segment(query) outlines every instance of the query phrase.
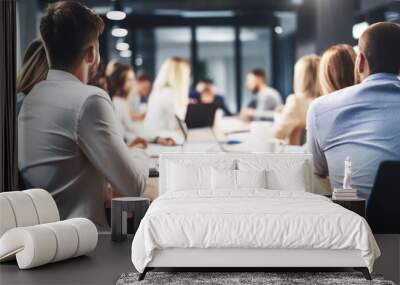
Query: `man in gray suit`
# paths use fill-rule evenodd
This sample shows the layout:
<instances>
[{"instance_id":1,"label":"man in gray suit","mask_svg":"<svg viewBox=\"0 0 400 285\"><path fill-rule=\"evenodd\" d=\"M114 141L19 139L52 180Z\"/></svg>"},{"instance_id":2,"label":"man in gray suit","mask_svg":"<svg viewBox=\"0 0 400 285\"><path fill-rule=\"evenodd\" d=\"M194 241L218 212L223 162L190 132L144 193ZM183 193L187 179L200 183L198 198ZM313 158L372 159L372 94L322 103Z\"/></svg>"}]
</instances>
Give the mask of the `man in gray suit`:
<instances>
[{"instance_id":1,"label":"man in gray suit","mask_svg":"<svg viewBox=\"0 0 400 285\"><path fill-rule=\"evenodd\" d=\"M265 71L261 69L253 69L247 74L246 81L246 85L248 89L253 95L252 99L247 106L241 112L241 117L245 119L255 120L260 120L265 119L270 117L272 112L283 103L280 95L278 91L271 87L267 85L267 77Z\"/></svg>"},{"instance_id":2,"label":"man in gray suit","mask_svg":"<svg viewBox=\"0 0 400 285\"><path fill-rule=\"evenodd\" d=\"M104 28L103 20L92 11L76 1L63 1L50 5L40 24L40 31L45 47L50 69L46 80L36 85L24 100L18 121L18 134L19 168L26 186L47 189L54 197L60 210L61 218L88 217L102 229L108 227L105 217L104 203L106 182L110 182L114 189L122 195L131 196L140 196L144 191L148 174L148 162L143 152L139 151L129 150L119 132L112 104L108 95L104 90L86 84L99 65L99 47L98 38Z\"/></svg>"}]
</instances>

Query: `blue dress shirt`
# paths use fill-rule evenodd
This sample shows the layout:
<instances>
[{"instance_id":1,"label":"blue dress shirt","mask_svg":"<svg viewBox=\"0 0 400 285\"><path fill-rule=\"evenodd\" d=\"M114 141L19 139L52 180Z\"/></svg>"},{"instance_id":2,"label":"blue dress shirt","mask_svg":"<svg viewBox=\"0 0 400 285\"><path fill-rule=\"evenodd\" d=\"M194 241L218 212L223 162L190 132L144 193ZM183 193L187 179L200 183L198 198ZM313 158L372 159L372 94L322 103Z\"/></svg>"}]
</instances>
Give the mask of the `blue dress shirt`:
<instances>
[{"instance_id":1,"label":"blue dress shirt","mask_svg":"<svg viewBox=\"0 0 400 285\"><path fill-rule=\"evenodd\" d=\"M358 195L363 198L368 199L372 188L377 170L381 162L387 160L400 160L400 79L396 74L378 73L369 76L361 83L335 92L319 98L313 102L309 110L307 119L308 149L314 156L314 169L316 174L323 177L329 176L332 187L342 187L344 171L344 162L347 156L351 156L352 164L352 187L358 190Z\"/></svg>"}]
</instances>

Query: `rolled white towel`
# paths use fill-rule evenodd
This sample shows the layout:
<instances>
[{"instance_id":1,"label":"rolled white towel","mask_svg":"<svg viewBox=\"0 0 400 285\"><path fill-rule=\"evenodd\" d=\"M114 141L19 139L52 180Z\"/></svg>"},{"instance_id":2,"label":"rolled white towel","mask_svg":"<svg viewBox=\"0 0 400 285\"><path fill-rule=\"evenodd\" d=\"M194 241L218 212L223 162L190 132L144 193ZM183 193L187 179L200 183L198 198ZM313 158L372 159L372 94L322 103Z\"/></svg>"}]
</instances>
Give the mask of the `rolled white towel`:
<instances>
[{"instance_id":1,"label":"rolled white towel","mask_svg":"<svg viewBox=\"0 0 400 285\"><path fill-rule=\"evenodd\" d=\"M31 198L34 204L39 221L39 224L49 223L59 221L60 218L57 206L52 196L49 192L42 189L32 189L23 191L23 193L28 194Z\"/></svg>"},{"instance_id":2,"label":"rolled white towel","mask_svg":"<svg viewBox=\"0 0 400 285\"><path fill-rule=\"evenodd\" d=\"M10 260L16 257L19 268L24 269L32 268L52 262L55 262L86 254L95 249L98 239L98 235L96 227L90 220L82 218L73 219L46 224L24 227L20 227L9 230L0 238L0 261Z\"/></svg>"},{"instance_id":3,"label":"rolled white towel","mask_svg":"<svg viewBox=\"0 0 400 285\"><path fill-rule=\"evenodd\" d=\"M13 210L9 201L5 196L0 195L0 237L6 232L11 229L16 227L16 220L14 215Z\"/></svg>"},{"instance_id":4,"label":"rolled white towel","mask_svg":"<svg viewBox=\"0 0 400 285\"><path fill-rule=\"evenodd\" d=\"M57 241L52 230L41 225L35 225L37 226L22 227L14 228L6 232L0 239L0 261L11 260L16 257L18 265L20 269L26 269L42 265L51 262L57 251Z\"/></svg>"},{"instance_id":5,"label":"rolled white towel","mask_svg":"<svg viewBox=\"0 0 400 285\"><path fill-rule=\"evenodd\" d=\"M6 192L0 193L0 237L8 230L15 227L33 226L34 225L58 221L60 220L60 218L57 206L53 198L50 193L42 189L29 189L31 190Z\"/></svg>"},{"instance_id":6,"label":"rolled white towel","mask_svg":"<svg viewBox=\"0 0 400 285\"><path fill-rule=\"evenodd\" d=\"M67 223L63 221L64 222L57 222L45 224L43 226L48 228L52 231L55 236L57 243L57 249L55 255L51 261L51 262L55 262L70 258L74 256L78 249L79 237L78 233L75 229L71 228L71 224Z\"/></svg>"},{"instance_id":7,"label":"rolled white towel","mask_svg":"<svg viewBox=\"0 0 400 285\"><path fill-rule=\"evenodd\" d=\"M10 192L4 192L0 194L2 196L8 200L13 211L17 227L23 227L37 225L39 222L38 216L33 201L30 196L22 191L14 191Z\"/></svg>"},{"instance_id":8,"label":"rolled white towel","mask_svg":"<svg viewBox=\"0 0 400 285\"><path fill-rule=\"evenodd\" d=\"M79 241L78 242L78 247L75 253L74 257L80 256L92 251L96 248L98 240L98 232L96 226L90 220L83 218L72 218L74 219L65 220L64 222L69 224L75 228L78 234Z\"/></svg>"}]
</instances>

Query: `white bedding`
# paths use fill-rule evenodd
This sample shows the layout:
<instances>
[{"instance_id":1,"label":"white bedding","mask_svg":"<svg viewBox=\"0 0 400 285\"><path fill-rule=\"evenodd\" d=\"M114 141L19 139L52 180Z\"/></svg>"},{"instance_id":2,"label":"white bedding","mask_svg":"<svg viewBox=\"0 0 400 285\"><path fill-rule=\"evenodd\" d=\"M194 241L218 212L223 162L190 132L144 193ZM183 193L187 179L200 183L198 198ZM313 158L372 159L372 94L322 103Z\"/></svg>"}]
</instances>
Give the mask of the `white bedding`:
<instances>
[{"instance_id":1,"label":"white bedding","mask_svg":"<svg viewBox=\"0 0 400 285\"><path fill-rule=\"evenodd\" d=\"M203 195L199 196L196 191L187 191L180 193L173 192L164 194L153 202L141 223L132 243L132 261L136 269L141 273L152 258L155 249L177 248L248 248L299 249L356 249L360 251L367 267L372 271L374 260L381 254L367 223L362 217L332 202L325 197L305 192L291 191L271 191L259 189L249 189L233 192L228 195L221 193L220 197Z\"/></svg>"}]
</instances>

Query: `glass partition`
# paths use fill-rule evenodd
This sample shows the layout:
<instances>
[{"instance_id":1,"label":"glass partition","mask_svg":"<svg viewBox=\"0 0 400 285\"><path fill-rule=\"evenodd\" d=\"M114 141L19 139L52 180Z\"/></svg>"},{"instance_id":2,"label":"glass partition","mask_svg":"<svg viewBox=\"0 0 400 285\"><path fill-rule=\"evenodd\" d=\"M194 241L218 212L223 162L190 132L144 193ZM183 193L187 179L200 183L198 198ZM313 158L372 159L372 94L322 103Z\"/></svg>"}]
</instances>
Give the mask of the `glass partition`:
<instances>
[{"instance_id":1,"label":"glass partition","mask_svg":"<svg viewBox=\"0 0 400 285\"><path fill-rule=\"evenodd\" d=\"M264 69L267 75L267 80L270 84L272 81L272 41L271 30L267 27L242 27L240 30L241 52L242 60L242 70L241 74L242 86L242 106L247 105L251 98L252 94L246 89L246 76L249 71L255 68L259 68Z\"/></svg>"},{"instance_id":2,"label":"glass partition","mask_svg":"<svg viewBox=\"0 0 400 285\"><path fill-rule=\"evenodd\" d=\"M218 94L224 96L227 104L230 110L236 110L235 89L235 60L234 49L235 33L233 27L196 27L196 38L198 46L198 67L197 65L198 78L209 78L213 80L217 88Z\"/></svg>"}]
</instances>

